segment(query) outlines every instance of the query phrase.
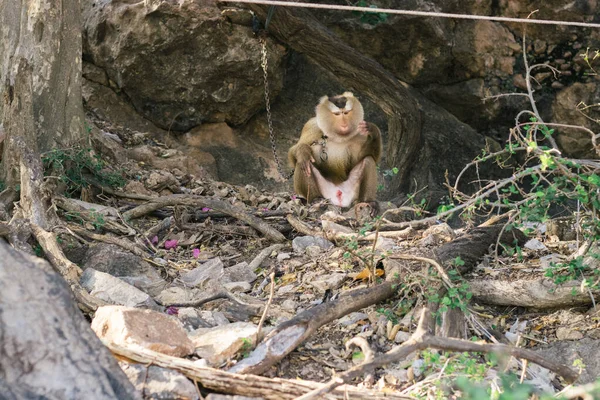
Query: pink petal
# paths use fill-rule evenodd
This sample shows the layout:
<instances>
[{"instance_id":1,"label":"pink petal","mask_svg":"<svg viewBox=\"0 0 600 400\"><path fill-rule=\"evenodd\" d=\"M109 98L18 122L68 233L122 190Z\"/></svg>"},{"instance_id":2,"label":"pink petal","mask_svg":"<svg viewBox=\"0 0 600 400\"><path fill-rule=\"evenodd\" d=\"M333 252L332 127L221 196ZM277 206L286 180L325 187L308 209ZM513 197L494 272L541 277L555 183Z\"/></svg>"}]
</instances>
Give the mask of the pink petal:
<instances>
[{"instance_id":1,"label":"pink petal","mask_svg":"<svg viewBox=\"0 0 600 400\"><path fill-rule=\"evenodd\" d=\"M191 251L193 252L193 256L194 258L198 258L200 255L200 250L201 249L195 248Z\"/></svg>"},{"instance_id":2,"label":"pink petal","mask_svg":"<svg viewBox=\"0 0 600 400\"><path fill-rule=\"evenodd\" d=\"M167 240L164 245L165 249L170 250L168 249L172 249L178 246L178 241L176 240Z\"/></svg>"},{"instance_id":3,"label":"pink petal","mask_svg":"<svg viewBox=\"0 0 600 400\"><path fill-rule=\"evenodd\" d=\"M151 243L154 245L158 244L159 238L158 240L158 236L154 236L151 240Z\"/></svg>"}]
</instances>

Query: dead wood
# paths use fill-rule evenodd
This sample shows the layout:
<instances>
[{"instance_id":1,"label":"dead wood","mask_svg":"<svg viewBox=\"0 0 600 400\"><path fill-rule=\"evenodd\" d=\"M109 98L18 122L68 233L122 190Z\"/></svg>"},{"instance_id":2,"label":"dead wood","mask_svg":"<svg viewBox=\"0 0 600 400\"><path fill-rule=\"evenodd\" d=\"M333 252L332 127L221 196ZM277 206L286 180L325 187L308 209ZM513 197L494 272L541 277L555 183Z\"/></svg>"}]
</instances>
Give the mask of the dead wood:
<instances>
[{"instance_id":1,"label":"dead wood","mask_svg":"<svg viewBox=\"0 0 600 400\"><path fill-rule=\"evenodd\" d=\"M253 270L253 271L260 267L260 266L264 260L268 257L274 252L279 250L284 247L283 246L282 244L276 244L263 249L250 263L248 269Z\"/></svg>"},{"instance_id":2,"label":"dead wood","mask_svg":"<svg viewBox=\"0 0 600 400\"><path fill-rule=\"evenodd\" d=\"M151 254L138 245L126 239L118 237L94 233L82 228L71 225L69 225L68 230L74 233L88 238L94 240L105 243L112 244L116 245L124 249L129 251L135 255L144 258L148 257Z\"/></svg>"},{"instance_id":3,"label":"dead wood","mask_svg":"<svg viewBox=\"0 0 600 400\"><path fill-rule=\"evenodd\" d=\"M495 244L499 235L502 234L500 242L504 244L513 246L518 243L521 246L526 242L526 237L520 230L514 229L509 232L504 232L501 225L496 225L492 226L475 228L464 235L434 250L434 252L439 260L446 262L454 259L459 256L465 265L457 266L457 270L462 274L466 273L474 267L484 254L488 252L491 244Z\"/></svg>"},{"instance_id":4,"label":"dead wood","mask_svg":"<svg viewBox=\"0 0 600 400\"><path fill-rule=\"evenodd\" d=\"M36 395L16 398L39 399L140 399L137 394L117 364L113 356L102 344L89 327L89 323L79 311L65 282L44 259L23 254L0 240L0 331L2 335L0 350L0 387L6 386L11 389L7 392L0 388L0 399L14 390L23 390Z\"/></svg>"},{"instance_id":5,"label":"dead wood","mask_svg":"<svg viewBox=\"0 0 600 400\"><path fill-rule=\"evenodd\" d=\"M53 198L53 202L60 208L72 214L71 215L93 224L101 224L102 229L121 235L132 235L136 233L134 229L116 221L117 215L110 215L110 208L105 206L97 205L97 209L90 209L91 204L88 204L88 208L84 207L79 201L63 197L57 196ZM98 221L99 216L103 216L101 222ZM108 210L105 213L104 209Z\"/></svg>"},{"instance_id":6,"label":"dead wood","mask_svg":"<svg viewBox=\"0 0 600 400\"><path fill-rule=\"evenodd\" d=\"M546 308L558 308L589 305L593 303L593 297L597 302L600 298L600 291L594 291L582 290L581 281L572 281L559 285L554 284L550 279L544 278L526 279L507 281L495 279L475 280L468 282L475 301L488 304L530 307L541 309Z\"/></svg>"},{"instance_id":7,"label":"dead wood","mask_svg":"<svg viewBox=\"0 0 600 400\"><path fill-rule=\"evenodd\" d=\"M296 217L291 214L287 216L287 221L289 222L293 229L302 234L312 236L316 236L325 237L324 233L320 230L314 229Z\"/></svg>"},{"instance_id":8,"label":"dead wood","mask_svg":"<svg viewBox=\"0 0 600 400\"><path fill-rule=\"evenodd\" d=\"M162 231L168 229L172 226L174 222L174 218L173 216L169 216L169 217L164 218L161 222L155 225L146 231L144 232L142 236L149 239L153 237Z\"/></svg>"},{"instance_id":9,"label":"dead wood","mask_svg":"<svg viewBox=\"0 0 600 400\"><path fill-rule=\"evenodd\" d=\"M407 341L382 355L376 357L372 360L356 366L332 379L326 386L298 398L298 400L304 400L320 398L334 388L379 367L403 360L413 352L430 348L458 352L472 352L495 353L501 356L509 355L518 359L524 359L535 363L561 376L569 383L575 382L579 375L575 370L550 360L531 350L500 344L487 344L449 338L443 338L431 335L434 327L428 323L434 319L430 310L424 308L416 331Z\"/></svg>"},{"instance_id":10,"label":"dead wood","mask_svg":"<svg viewBox=\"0 0 600 400\"><path fill-rule=\"evenodd\" d=\"M175 195L165 196L150 200L148 203L141 205L123 213L123 216L126 221L137 218L164 207L183 205L201 208L207 207L212 209L229 215L246 223L265 235L269 239L276 242L286 241L285 236L266 223L254 216L250 215L235 207L221 200L192 195L188 195L174 194Z\"/></svg>"},{"instance_id":11,"label":"dead wood","mask_svg":"<svg viewBox=\"0 0 600 400\"><path fill-rule=\"evenodd\" d=\"M202 231L210 233L214 233L222 235L234 236L253 237L257 236L256 230L249 226L245 225L241 225L225 224L221 225L215 224L210 224L207 226L202 223L187 223L179 226L180 230L185 231L190 231L195 232Z\"/></svg>"},{"instance_id":12,"label":"dead wood","mask_svg":"<svg viewBox=\"0 0 600 400\"><path fill-rule=\"evenodd\" d=\"M242 395L250 397L258 397L270 400L294 399L324 385L320 383L300 380L291 380L276 378L268 378L256 375L245 375L228 372L207 367L199 366L192 361L170 356L140 347L126 347L106 342L106 346L116 355L141 363L156 365L178 371L200 384L207 389L223 393ZM331 393L332 398L341 399L410 399L408 397L388 392L384 392L351 386L345 386Z\"/></svg>"},{"instance_id":13,"label":"dead wood","mask_svg":"<svg viewBox=\"0 0 600 400\"><path fill-rule=\"evenodd\" d=\"M279 361L312 335L319 327L349 313L384 300L392 296L396 291L395 285L390 282L370 288L343 293L337 300L320 304L299 314L295 317L277 326L251 354L230 369L230 372L260 374Z\"/></svg>"}]
</instances>

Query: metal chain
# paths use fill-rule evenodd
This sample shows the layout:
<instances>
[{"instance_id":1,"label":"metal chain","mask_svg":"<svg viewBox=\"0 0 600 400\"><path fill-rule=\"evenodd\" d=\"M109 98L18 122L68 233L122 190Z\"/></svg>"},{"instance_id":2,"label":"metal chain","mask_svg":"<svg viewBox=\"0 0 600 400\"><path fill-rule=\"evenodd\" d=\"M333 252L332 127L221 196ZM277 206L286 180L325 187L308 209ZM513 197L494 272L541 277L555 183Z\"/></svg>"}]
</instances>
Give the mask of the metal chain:
<instances>
[{"instance_id":1,"label":"metal chain","mask_svg":"<svg viewBox=\"0 0 600 400\"><path fill-rule=\"evenodd\" d=\"M286 180L290 178L294 173L287 177L282 168L280 160L276 150L275 137L272 122L272 117L270 105L270 96L268 80L268 71L267 48L267 43L265 37L260 37L261 49L261 66L263 70L264 84L264 92L266 108L269 136L273 154L279 175Z\"/></svg>"}]
</instances>

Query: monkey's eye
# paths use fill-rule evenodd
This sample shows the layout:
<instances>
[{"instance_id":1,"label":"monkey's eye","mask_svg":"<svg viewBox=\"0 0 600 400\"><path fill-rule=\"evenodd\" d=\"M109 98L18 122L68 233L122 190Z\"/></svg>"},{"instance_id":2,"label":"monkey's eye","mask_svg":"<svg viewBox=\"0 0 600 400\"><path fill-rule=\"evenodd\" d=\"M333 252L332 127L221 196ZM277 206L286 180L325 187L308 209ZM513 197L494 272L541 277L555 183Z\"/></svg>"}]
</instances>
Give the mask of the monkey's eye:
<instances>
[{"instance_id":1,"label":"monkey's eye","mask_svg":"<svg viewBox=\"0 0 600 400\"><path fill-rule=\"evenodd\" d=\"M341 112L340 111L336 111L332 113L337 116L341 115Z\"/></svg>"},{"instance_id":2,"label":"monkey's eye","mask_svg":"<svg viewBox=\"0 0 600 400\"><path fill-rule=\"evenodd\" d=\"M349 110L345 110L344 113L344 115L347 115L351 112Z\"/></svg>"}]
</instances>

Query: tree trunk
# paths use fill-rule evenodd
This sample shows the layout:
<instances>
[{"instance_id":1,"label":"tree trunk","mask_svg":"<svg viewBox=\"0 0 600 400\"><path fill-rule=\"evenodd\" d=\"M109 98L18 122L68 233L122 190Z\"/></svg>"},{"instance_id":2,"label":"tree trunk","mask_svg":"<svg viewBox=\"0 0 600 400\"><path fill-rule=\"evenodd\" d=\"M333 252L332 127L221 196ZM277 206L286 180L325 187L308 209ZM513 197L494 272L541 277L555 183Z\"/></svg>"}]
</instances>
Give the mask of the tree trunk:
<instances>
[{"instance_id":1,"label":"tree trunk","mask_svg":"<svg viewBox=\"0 0 600 400\"><path fill-rule=\"evenodd\" d=\"M70 291L62 278L42 259L28 256L11 248L0 239L0 396L13 393L15 398L81 399L134 399L139 398L137 393L117 364L109 350L102 345L75 304ZM20 397L24 393L30 393L25 397Z\"/></svg>"},{"instance_id":2,"label":"tree trunk","mask_svg":"<svg viewBox=\"0 0 600 400\"><path fill-rule=\"evenodd\" d=\"M31 97L33 109L33 130L24 132L33 139L42 153L54 148L68 148L84 139L84 116L81 89L82 50L80 0L0 0L0 85L5 104L13 96L12 89L19 66L24 58L32 68ZM9 176L10 162L3 162L2 177L14 184L14 176ZM11 133L11 121L6 121L6 110L4 110L4 126L8 140ZM11 149L9 145L4 145L3 160L10 160Z\"/></svg>"}]
</instances>

